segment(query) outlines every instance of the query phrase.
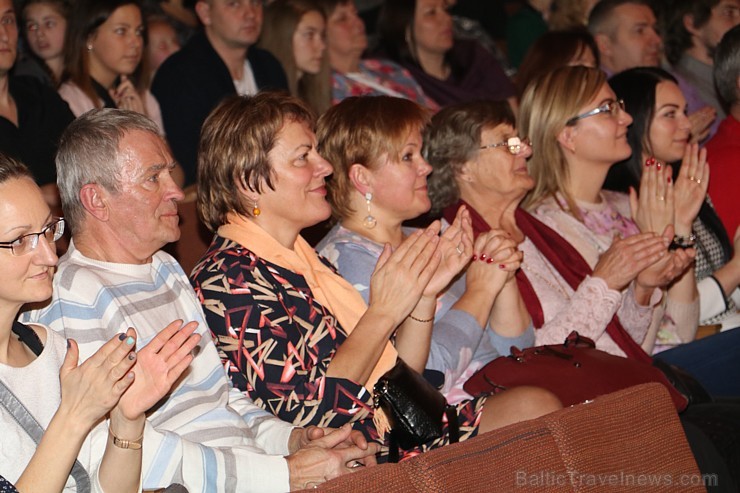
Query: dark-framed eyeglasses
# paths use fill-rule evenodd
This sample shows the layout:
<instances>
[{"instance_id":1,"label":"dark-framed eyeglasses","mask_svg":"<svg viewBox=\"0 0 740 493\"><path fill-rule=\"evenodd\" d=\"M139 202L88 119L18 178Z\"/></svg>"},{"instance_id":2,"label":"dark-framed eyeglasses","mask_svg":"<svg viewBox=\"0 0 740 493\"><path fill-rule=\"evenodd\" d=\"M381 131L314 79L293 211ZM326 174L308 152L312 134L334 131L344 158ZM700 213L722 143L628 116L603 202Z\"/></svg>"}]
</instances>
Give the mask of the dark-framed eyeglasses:
<instances>
[{"instance_id":1,"label":"dark-framed eyeglasses","mask_svg":"<svg viewBox=\"0 0 740 493\"><path fill-rule=\"evenodd\" d=\"M63 218L56 218L48 225L38 233L31 233L23 235L12 241L8 242L0 242L0 248L9 249L14 256L22 256L36 249L39 241L39 237L43 235L47 242L51 244L55 242L61 238L64 232L65 222Z\"/></svg>"},{"instance_id":2,"label":"dark-framed eyeglasses","mask_svg":"<svg viewBox=\"0 0 740 493\"><path fill-rule=\"evenodd\" d=\"M524 147L532 147L528 138L521 139L518 137L509 137L506 141L498 143L480 146L481 150L485 149L501 147L506 147L509 152L513 155L517 155L522 151Z\"/></svg>"},{"instance_id":3,"label":"dark-framed eyeglasses","mask_svg":"<svg viewBox=\"0 0 740 493\"><path fill-rule=\"evenodd\" d=\"M623 99L615 100L608 101L602 105L592 110L569 119L565 124L569 126L575 124L579 120L593 116L602 113L609 113L611 116L616 117L620 111L625 111L625 105Z\"/></svg>"}]
</instances>

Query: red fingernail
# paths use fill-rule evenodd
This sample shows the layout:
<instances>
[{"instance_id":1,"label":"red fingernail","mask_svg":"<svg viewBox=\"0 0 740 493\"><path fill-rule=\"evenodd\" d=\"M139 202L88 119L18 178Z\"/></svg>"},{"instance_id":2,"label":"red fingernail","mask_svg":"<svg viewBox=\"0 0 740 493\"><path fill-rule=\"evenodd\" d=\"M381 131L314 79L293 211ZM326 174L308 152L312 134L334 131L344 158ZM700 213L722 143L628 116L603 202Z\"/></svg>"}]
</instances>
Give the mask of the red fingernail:
<instances>
[{"instance_id":1,"label":"red fingernail","mask_svg":"<svg viewBox=\"0 0 740 493\"><path fill-rule=\"evenodd\" d=\"M499 264L499 268L501 269L505 269L506 265L505 267L505 264Z\"/></svg>"},{"instance_id":2,"label":"red fingernail","mask_svg":"<svg viewBox=\"0 0 740 493\"><path fill-rule=\"evenodd\" d=\"M487 260L486 258L486 262L489 264L493 263L493 259L492 258L488 258Z\"/></svg>"},{"instance_id":3,"label":"red fingernail","mask_svg":"<svg viewBox=\"0 0 740 493\"><path fill-rule=\"evenodd\" d=\"M485 261L487 257L487 255L485 254L481 254L479 258L480 258L481 261Z\"/></svg>"},{"instance_id":4,"label":"red fingernail","mask_svg":"<svg viewBox=\"0 0 740 493\"><path fill-rule=\"evenodd\" d=\"M661 162L657 162L656 167L656 168L659 172L661 170L663 166Z\"/></svg>"},{"instance_id":5,"label":"red fingernail","mask_svg":"<svg viewBox=\"0 0 740 493\"><path fill-rule=\"evenodd\" d=\"M672 177L668 176L667 181L669 183L673 182L672 181Z\"/></svg>"},{"instance_id":6,"label":"red fingernail","mask_svg":"<svg viewBox=\"0 0 740 493\"><path fill-rule=\"evenodd\" d=\"M478 256L477 258L477 254L473 254L472 259L473 261L477 260Z\"/></svg>"},{"instance_id":7,"label":"red fingernail","mask_svg":"<svg viewBox=\"0 0 740 493\"><path fill-rule=\"evenodd\" d=\"M651 157L647 159L645 163L646 167L649 167L655 164L655 159Z\"/></svg>"}]
</instances>

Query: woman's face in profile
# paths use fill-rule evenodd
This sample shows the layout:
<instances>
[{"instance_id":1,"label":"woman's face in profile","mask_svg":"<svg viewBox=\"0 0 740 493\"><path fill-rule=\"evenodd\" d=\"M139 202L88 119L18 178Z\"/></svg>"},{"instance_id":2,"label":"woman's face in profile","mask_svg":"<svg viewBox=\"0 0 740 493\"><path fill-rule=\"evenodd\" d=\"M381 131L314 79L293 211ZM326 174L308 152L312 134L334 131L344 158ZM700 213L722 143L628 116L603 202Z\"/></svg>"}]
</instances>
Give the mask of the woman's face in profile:
<instances>
[{"instance_id":1,"label":"woman's face in profile","mask_svg":"<svg viewBox=\"0 0 740 493\"><path fill-rule=\"evenodd\" d=\"M266 223L298 234L301 229L312 226L328 218L332 210L326 198L327 192L325 178L333 172L332 166L317 153L316 146L316 137L307 123L287 120L278 134L276 143L268 155L273 176L274 190L265 185L258 197L258 205L261 211L259 218Z\"/></svg>"},{"instance_id":2,"label":"woman's face in profile","mask_svg":"<svg viewBox=\"0 0 740 493\"><path fill-rule=\"evenodd\" d=\"M600 89L590 101L580 107L577 114L583 116L570 126L566 126L561 133L561 145L565 146L567 150L566 154L570 153L582 163L587 164L611 165L627 158L631 155L632 151L627 139L627 130L633 119L625 110L618 109L613 113L605 110L607 104L616 105L617 97L608 84L604 83ZM593 111L593 115L585 116Z\"/></svg>"},{"instance_id":3,"label":"woman's face in profile","mask_svg":"<svg viewBox=\"0 0 740 493\"><path fill-rule=\"evenodd\" d=\"M535 186L534 180L529 174L526 161L532 154L532 148L525 144L520 144L519 151L513 155L508 145L498 145L508 143L511 138L518 137L517 131L511 125L504 123L491 127L486 127L481 131L480 147L497 145L497 147L489 147L478 150L474 158L463 165L463 173L469 177L471 186L462 188L478 195L478 199L485 196L495 200L505 198L520 199Z\"/></svg>"},{"instance_id":4,"label":"woman's face in profile","mask_svg":"<svg viewBox=\"0 0 740 493\"><path fill-rule=\"evenodd\" d=\"M678 161L683 157L686 145L689 141L691 130L691 126L686 113L687 103L678 85L670 81L662 81L656 85L655 105L653 118L649 125L648 138L649 147L654 157L663 162L673 162Z\"/></svg>"},{"instance_id":5,"label":"woman's face in profile","mask_svg":"<svg viewBox=\"0 0 740 493\"><path fill-rule=\"evenodd\" d=\"M43 235L38 238L37 248L22 255L15 256L9 248L0 248L0 270L3 274L3 279L0 285L0 303L9 304L20 304L43 301L52 295L52 279L57 259L55 245L51 243ZM12 242L27 234L40 232L54 220L49 208L44 200L38 187L29 177L8 179L0 185L0 242ZM28 237L23 241L31 241Z\"/></svg>"}]
</instances>

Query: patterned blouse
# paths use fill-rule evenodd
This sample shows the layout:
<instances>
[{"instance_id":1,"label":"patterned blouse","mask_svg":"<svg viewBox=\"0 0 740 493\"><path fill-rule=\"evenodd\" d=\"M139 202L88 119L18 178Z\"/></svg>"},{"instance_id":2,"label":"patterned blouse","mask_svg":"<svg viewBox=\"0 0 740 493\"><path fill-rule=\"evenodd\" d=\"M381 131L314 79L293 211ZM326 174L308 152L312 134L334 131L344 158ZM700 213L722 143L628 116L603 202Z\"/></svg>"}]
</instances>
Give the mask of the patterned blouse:
<instances>
[{"instance_id":1,"label":"patterned blouse","mask_svg":"<svg viewBox=\"0 0 740 493\"><path fill-rule=\"evenodd\" d=\"M348 379L325 376L327 368L337 349L347 337L347 333L331 313L316 300L303 276L262 259L240 244L216 235L208 250L191 274L191 281L203 306L207 321L222 356L225 368L236 387L245 392L259 405L284 420L299 426L337 427L350 422L370 440L382 443L372 421L373 411L371 393L361 385ZM485 397L457 404L460 426L460 441L476 435ZM415 455L426 449L441 446L448 442L446 426L444 436L417 449L407 451L403 457Z\"/></svg>"},{"instance_id":2,"label":"patterned blouse","mask_svg":"<svg viewBox=\"0 0 740 493\"><path fill-rule=\"evenodd\" d=\"M425 94L422 88L406 69L389 60L372 59L360 60L359 72L348 74L332 71L332 103L337 104L344 99L352 96L387 95L409 99L431 110L435 111L439 109L439 105Z\"/></svg>"}]
</instances>

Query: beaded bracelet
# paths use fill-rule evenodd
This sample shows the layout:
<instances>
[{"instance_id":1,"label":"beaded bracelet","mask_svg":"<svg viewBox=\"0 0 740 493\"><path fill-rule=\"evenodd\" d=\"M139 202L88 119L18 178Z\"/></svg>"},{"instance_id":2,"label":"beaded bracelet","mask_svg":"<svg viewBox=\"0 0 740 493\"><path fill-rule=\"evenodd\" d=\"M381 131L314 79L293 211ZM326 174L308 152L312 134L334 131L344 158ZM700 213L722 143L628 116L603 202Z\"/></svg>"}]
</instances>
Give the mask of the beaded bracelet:
<instances>
[{"instance_id":1,"label":"beaded bracelet","mask_svg":"<svg viewBox=\"0 0 740 493\"><path fill-rule=\"evenodd\" d=\"M669 250L683 249L687 249L692 248L696 245L697 236L693 233L687 236L681 235L675 235L672 241L669 246Z\"/></svg>"}]
</instances>

